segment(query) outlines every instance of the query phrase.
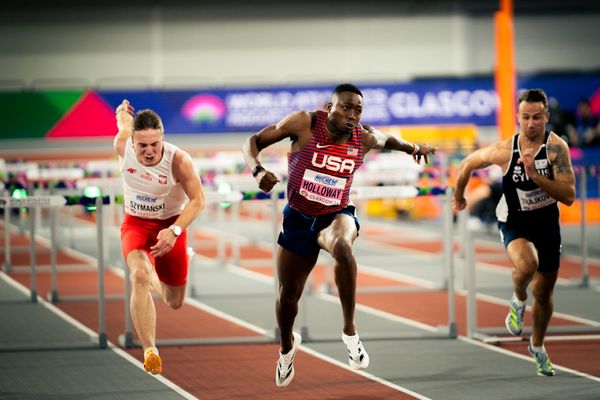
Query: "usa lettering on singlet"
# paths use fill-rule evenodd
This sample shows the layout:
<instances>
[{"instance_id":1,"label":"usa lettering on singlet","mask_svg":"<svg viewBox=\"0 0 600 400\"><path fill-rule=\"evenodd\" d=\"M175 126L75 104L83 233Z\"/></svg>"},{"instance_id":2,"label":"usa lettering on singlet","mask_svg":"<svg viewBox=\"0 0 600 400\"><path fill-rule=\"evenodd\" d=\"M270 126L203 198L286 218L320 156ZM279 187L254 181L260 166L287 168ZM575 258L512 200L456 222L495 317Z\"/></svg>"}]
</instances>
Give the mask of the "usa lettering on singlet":
<instances>
[{"instance_id":1,"label":"usa lettering on singlet","mask_svg":"<svg viewBox=\"0 0 600 400\"><path fill-rule=\"evenodd\" d=\"M340 210L348 206L349 200L349 193L354 174L363 163L362 144L362 128L357 126L348 142L343 144L335 144L329 141L328 132L325 124L327 113L317 110L315 117L315 123L312 131L313 137L305 147L297 152L288 154L288 174L287 195L290 206L295 209L309 215L319 215Z\"/></svg>"},{"instance_id":2,"label":"usa lettering on singlet","mask_svg":"<svg viewBox=\"0 0 600 400\"><path fill-rule=\"evenodd\" d=\"M124 184L124 205L126 213L138 217L150 219L166 219L180 214L187 202L187 197L180 183L175 181L172 171L173 160L177 147L169 143L164 143L164 151L162 159L157 165L150 167L144 166L137 161L131 138L126 142L121 172Z\"/></svg>"},{"instance_id":3,"label":"usa lettering on singlet","mask_svg":"<svg viewBox=\"0 0 600 400\"><path fill-rule=\"evenodd\" d=\"M499 202L496 211L498 220L505 223L510 215L526 215L521 213L536 212L536 215L547 212L553 216L557 207L555 199L551 197L532 180L526 174L524 165L517 162L521 154L519 146L519 136L518 134L513 137L511 161L508 168L503 176L503 195ZM547 152L547 145L550 133L548 130L545 135L544 142L540 147L534 158L534 165L538 173L552 180L554 179L552 167L548 159Z\"/></svg>"}]
</instances>

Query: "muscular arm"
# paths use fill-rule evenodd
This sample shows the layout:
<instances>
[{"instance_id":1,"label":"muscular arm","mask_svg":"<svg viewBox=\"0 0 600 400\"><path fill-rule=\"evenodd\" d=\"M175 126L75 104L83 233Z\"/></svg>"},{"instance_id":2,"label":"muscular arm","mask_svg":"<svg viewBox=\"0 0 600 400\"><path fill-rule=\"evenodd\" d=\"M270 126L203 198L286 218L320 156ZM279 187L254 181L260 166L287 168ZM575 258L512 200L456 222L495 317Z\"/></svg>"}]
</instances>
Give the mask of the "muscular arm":
<instances>
[{"instance_id":1,"label":"muscular arm","mask_svg":"<svg viewBox=\"0 0 600 400\"><path fill-rule=\"evenodd\" d=\"M473 170L489 167L491 165L499 165L504 171L510 159L511 153L511 138L480 149L472 153L461 161L459 167L457 181L455 191L453 197L453 205L455 211L460 211L466 207L466 201L464 197L464 191L470 179Z\"/></svg>"},{"instance_id":2,"label":"muscular arm","mask_svg":"<svg viewBox=\"0 0 600 400\"><path fill-rule=\"evenodd\" d=\"M115 152L120 158L124 158L124 150L127 139L131 137L133 133L133 107L130 105L128 100L124 100L116 109L116 116L117 126L119 130L114 140L113 144Z\"/></svg>"},{"instance_id":3,"label":"muscular arm","mask_svg":"<svg viewBox=\"0 0 600 400\"><path fill-rule=\"evenodd\" d=\"M185 230L193 221L205 206L204 194L202 184L189 155L181 150L178 150L174 156L173 165L173 176L181 185L189 200L179 216L173 224L179 226ZM168 253L173 247L177 239L167 227L158 232L157 241L150 249L150 254L156 257L161 257Z\"/></svg>"},{"instance_id":4,"label":"muscular arm","mask_svg":"<svg viewBox=\"0 0 600 400\"><path fill-rule=\"evenodd\" d=\"M379 150L383 149L401 151L411 155L415 158L418 163L423 156L426 164L428 161L428 154L434 154L436 150L435 148L426 144L417 145L407 141L395 135L389 135L378 130L367 124L362 124L364 134L363 141L364 145L363 154L365 154L372 149Z\"/></svg>"},{"instance_id":5,"label":"muscular arm","mask_svg":"<svg viewBox=\"0 0 600 400\"><path fill-rule=\"evenodd\" d=\"M270 125L248 138L242 147L242 151L246 164L253 172L257 166L260 166L259 155L262 150L286 138L291 138L293 142L298 142L304 132L310 132L311 116L309 112L296 112L287 116L275 125ZM260 189L268 193L279 180L272 172L265 170L261 170L255 177Z\"/></svg>"},{"instance_id":6,"label":"muscular arm","mask_svg":"<svg viewBox=\"0 0 600 400\"><path fill-rule=\"evenodd\" d=\"M375 149L376 150L386 149L393 150L402 151L408 154L412 154L415 149L415 145L395 135L390 135L382 132L367 124L362 125L364 131L368 133L367 145L369 146L367 150Z\"/></svg>"},{"instance_id":7,"label":"muscular arm","mask_svg":"<svg viewBox=\"0 0 600 400\"><path fill-rule=\"evenodd\" d=\"M565 141L553 133L547 145L547 152L553 170L554 180L549 179L545 176L541 175L537 172L532 164L526 167L527 175L542 189L553 198L569 206L575 201L575 178L573 170L568 147Z\"/></svg>"},{"instance_id":8,"label":"muscular arm","mask_svg":"<svg viewBox=\"0 0 600 400\"><path fill-rule=\"evenodd\" d=\"M194 167L191 157L186 153L179 149L174 157L173 168L173 174L175 178L181 185L189 200L182 212L174 224L179 226L183 229L187 228L204 208L205 202L203 187L199 176Z\"/></svg>"}]
</instances>

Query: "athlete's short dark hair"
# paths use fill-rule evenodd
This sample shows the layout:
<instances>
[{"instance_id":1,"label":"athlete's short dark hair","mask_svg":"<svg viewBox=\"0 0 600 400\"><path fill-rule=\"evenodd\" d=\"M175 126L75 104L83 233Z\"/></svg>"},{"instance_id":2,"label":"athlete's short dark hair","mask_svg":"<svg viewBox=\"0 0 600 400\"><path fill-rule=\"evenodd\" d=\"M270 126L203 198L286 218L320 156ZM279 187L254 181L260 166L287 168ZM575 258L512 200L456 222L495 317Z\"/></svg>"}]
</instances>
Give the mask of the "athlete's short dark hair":
<instances>
[{"instance_id":1,"label":"athlete's short dark hair","mask_svg":"<svg viewBox=\"0 0 600 400\"><path fill-rule=\"evenodd\" d=\"M548 99L546 93L541 89L530 89L524 91L519 95L517 104L519 105L523 101L532 103L533 102L541 102L546 110L548 109Z\"/></svg>"},{"instance_id":2,"label":"athlete's short dark hair","mask_svg":"<svg viewBox=\"0 0 600 400\"><path fill-rule=\"evenodd\" d=\"M150 109L145 109L137 112L134 117L133 126L134 131L138 130L155 129L160 129L164 134L164 129L162 121L160 117L157 113Z\"/></svg>"},{"instance_id":3,"label":"athlete's short dark hair","mask_svg":"<svg viewBox=\"0 0 600 400\"><path fill-rule=\"evenodd\" d=\"M334 96L336 94L338 95L343 92L350 92L355 93L361 96L362 97L364 97L361 91L355 85L348 83L344 83L337 86L336 87L333 92Z\"/></svg>"}]
</instances>

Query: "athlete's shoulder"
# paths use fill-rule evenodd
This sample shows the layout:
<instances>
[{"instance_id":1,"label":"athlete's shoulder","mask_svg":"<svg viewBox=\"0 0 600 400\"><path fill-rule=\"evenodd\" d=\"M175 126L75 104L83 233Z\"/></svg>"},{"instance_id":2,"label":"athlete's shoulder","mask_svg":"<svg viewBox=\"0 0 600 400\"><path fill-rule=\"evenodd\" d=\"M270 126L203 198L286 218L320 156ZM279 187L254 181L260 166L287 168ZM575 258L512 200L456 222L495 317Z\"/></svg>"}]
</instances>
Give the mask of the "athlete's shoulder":
<instances>
[{"instance_id":1,"label":"athlete's shoulder","mask_svg":"<svg viewBox=\"0 0 600 400\"><path fill-rule=\"evenodd\" d=\"M467 157L468 160L477 164L482 163L491 165L493 164L501 166L504 169L511 158L512 154L512 138L508 138L491 144L476 151Z\"/></svg>"},{"instance_id":2,"label":"athlete's shoulder","mask_svg":"<svg viewBox=\"0 0 600 400\"><path fill-rule=\"evenodd\" d=\"M503 151L507 151L511 152L515 138L518 135L514 135L499 141L495 143L495 146L497 150Z\"/></svg>"},{"instance_id":3,"label":"athlete's shoulder","mask_svg":"<svg viewBox=\"0 0 600 400\"><path fill-rule=\"evenodd\" d=\"M304 111L297 111L290 114L285 117L279 122L278 127L295 128L301 128L310 127L312 119L313 118L310 112Z\"/></svg>"},{"instance_id":4,"label":"athlete's shoulder","mask_svg":"<svg viewBox=\"0 0 600 400\"><path fill-rule=\"evenodd\" d=\"M561 146L568 147L567 143L563 138L552 131L549 134L548 140L548 144L551 145L556 145Z\"/></svg>"}]
</instances>

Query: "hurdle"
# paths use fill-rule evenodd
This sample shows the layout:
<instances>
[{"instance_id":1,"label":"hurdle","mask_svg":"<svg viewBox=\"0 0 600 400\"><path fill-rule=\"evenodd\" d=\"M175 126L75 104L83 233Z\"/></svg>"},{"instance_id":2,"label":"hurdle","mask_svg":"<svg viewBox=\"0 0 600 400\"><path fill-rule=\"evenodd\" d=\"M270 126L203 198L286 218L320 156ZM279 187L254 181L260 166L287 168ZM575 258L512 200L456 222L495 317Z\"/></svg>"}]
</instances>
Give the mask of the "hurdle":
<instances>
[{"instance_id":1,"label":"hurdle","mask_svg":"<svg viewBox=\"0 0 600 400\"><path fill-rule=\"evenodd\" d=\"M34 210L38 208L50 208L51 212L50 224L51 240L51 267L54 275L56 271L56 218L52 217L58 208L75 204L86 204L81 201L95 201L96 209L100 216L97 220L97 242L99 253L97 266L98 272L98 328L98 334L97 339L83 342L73 342L66 344L52 347L53 350L59 349L104 348L108 346L105 324L104 271L104 259L103 254L104 242L103 238L102 208L105 198L99 197L94 200L84 199L86 200L69 198L62 196L55 195L51 196L34 196L21 199L17 199L8 197L0 198L0 208L5 209L5 232L10 231L10 210L16 208L21 209L25 208L29 209L28 217L29 221L30 271L31 280L30 289L30 302L39 303L37 287L36 266L36 218ZM11 265L10 240L10 232L5 238L7 265ZM56 277L51 278L52 289L56 291ZM24 349L28 346L20 346L19 351ZM35 350L40 347L31 347Z\"/></svg>"},{"instance_id":2,"label":"hurdle","mask_svg":"<svg viewBox=\"0 0 600 400\"><path fill-rule=\"evenodd\" d=\"M574 167L579 185L578 189L580 201L580 233L582 257L581 276L579 280L573 280L571 283L577 287L588 288L594 283L599 283L598 279L593 280L590 276L589 238L587 219L588 189L587 185L588 177L597 176L597 196L600 197L600 169L598 166L586 165Z\"/></svg>"},{"instance_id":3,"label":"hurdle","mask_svg":"<svg viewBox=\"0 0 600 400\"><path fill-rule=\"evenodd\" d=\"M431 335L426 335L427 339L437 338L441 339L456 338L458 334L456 319L455 284L455 278L453 248L454 240L452 202L452 195L453 191L451 187L434 187L428 188L405 185L397 186L372 186L358 187L351 189L351 198L358 199L407 198L429 195L443 197L442 234L442 282L438 285L431 287L423 287L415 288L411 287L377 286L365 288L357 288L356 294L365 293L387 293L441 291L446 290L448 295L448 325L438 327L436 332ZM361 340L383 340L416 339L423 338L423 335L405 334L384 335L366 334L361 336ZM335 341L339 340L339 336L315 335L311 334L308 326L304 325L301 328L303 339L309 342L316 342ZM322 292L315 295L331 295L336 293L333 275L333 265L328 265L325 273L326 281L322 288ZM304 310L301 321L306 324L306 296L302 296L301 301ZM309 289L305 294L312 294Z\"/></svg>"},{"instance_id":4,"label":"hurdle","mask_svg":"<svg viewBox=\"0 0 600 400\"><path fill-rule=\"evenodd\" d=\"M527 326L523 328L523 336L518 337L510 336L504 336L508 334L504 326L490 327L479 327L477 319L477 294L476 271L474 230L467 225L463 230L463 236L461 241L464 245L466 278L467 330L467 337L491 344L499 344L505 342L515 342L526 340L531 333L531 327ZM576 322L584 324L583 326L561 325L550 325L547 330L547 335L544 341L581 340L600 339L600 322L578 318ZM569 334L568 336L560 335L557 336L552 334ZM460 212L465 213L468 211L464 210ZM591 333L587 335L582 335L585 333ZM465 217L462 220L466 221Z\"/></svg>"},{"instance_id":5,"label":"hurdle","mask_svg":"<svg viewBox=\"0 0 600 400\"><path fill-rule=\"evenodd\" d=\"M377 186L356 188L352 195L367 198L396 197L400 195L408 197L415 197L419 195L443 195L445 200L444 225L445 243L443 248L446 280L443 288L448 290L449 302L449 325L429 335L405 335L399 334L389 335L376 335L372 334L360 335L367 340L412 339L425 337L430 338L457 338L457 332L455 314L453 254L452 249L453 242L451 202L452 188L419 188L407 185L396 187L383 187ZM244 201L269 201L272 213L271 236L272 253L271 264L273 271L271 283L275 297L278 291L277 273L275 267L275 259L276 239L280 230L278 202L285 198L284 191L280 190L272 193L252 192L232 192L228 194L207 194L206 198L207 202L213 204L220 201L231 201L234 214L239 209L234 207ZM195 338L157 338L157 346L205 345L226 344L275 343L279 340L279 332L275 326L273 334L267 333L259 337ZM308 296L312 295L307 284L301 305L303 310L299 316L299 324L298 328L307 341L338 341L338 337L311 334L307 319L307 308L304 303ZM124 347L139 347L139 342L133 338L131 321L127 304L125 314L125 332L119 336L119 343ZM217 208L217 225L222 229L224 225L224 216L222 208ZM214 266L218 268L228 265L221 257L224 253L223 249L217 252L218 260ZM129 293L130 284L126 283L126 299ZM234 260L239 252L233 250ZM238 246L240 241L234 240L234 246ZM193 266L190 270L190 280L193 273ZM236 292L237 297L245 294ZM212 296L223 296L221 293ZM319 293L315 296L324 296Z\"/></svg>"},{"instance_id":6,"label":"hurdle","mask_svg":"<svg viewBox=\"0 0 600 400\"><path fill-rule=\"evenodd\" d=\"M279 340L277 330L275 327L272 334L267 333L262 336L251 336L247 337L241 336L222 338L224 337L194 338L156 338L156 346L180 346L232 344L252 344L275 343ZM119 345L125 348L141 347L139 341L134 339L132 328L132 322L129 307L129 301L131 290L131 284L129 274L126 273L124 277L125 281L125 305L124 332L118 336ZM233 191L226 193L221 193L213 191L205 191L205 200L207 204L213 204L225 202L229 202L233 204L239 203L249 196L247 192ZM216 266L221 268L226 266L224 252L225 254L224 244L219 241ZM283 193L275 190L272 194L264 194L260 199L271 199L271 202L276 205L277 201L283 197ZM224 227L224 212L220 206L217 217L219 227ZM190 264L189 281L193 280L194 268ZM186 302L195 302L195 300L190 300L191 289L186 296ZM274 216L278 215L278 210L274 207ZM274 284L275 294L278 286ZM274 262L275 252L273 252L273 266ZM273 243L274 249L277 243Z\"/></svg>"}]
</instances>

